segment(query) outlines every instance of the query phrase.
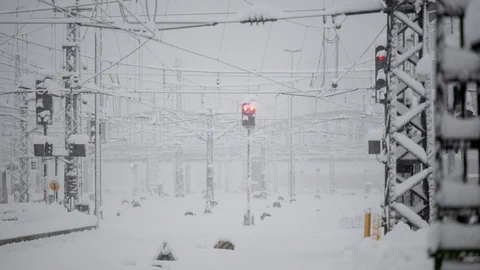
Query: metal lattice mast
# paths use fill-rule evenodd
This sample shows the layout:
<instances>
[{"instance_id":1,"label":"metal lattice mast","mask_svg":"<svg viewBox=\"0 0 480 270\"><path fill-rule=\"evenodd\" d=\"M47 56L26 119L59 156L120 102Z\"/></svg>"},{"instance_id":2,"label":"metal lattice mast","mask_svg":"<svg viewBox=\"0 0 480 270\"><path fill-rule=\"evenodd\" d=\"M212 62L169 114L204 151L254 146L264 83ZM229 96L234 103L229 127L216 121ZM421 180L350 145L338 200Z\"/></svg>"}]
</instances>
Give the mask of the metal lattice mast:
<instances>
[{"instance_id":1,"label":"metal lattice mast","mask_svg":"<svg viewBox=\"0 0 480 270\"><path fill-rule=\"evenodd\" d=\"M183 157L182 142L181 140L177 146L176 144L175 151L175 196L184 196L184 180L183 163L182 161ZM177 70L177 74L176 99L175 107L176 111L180 113L182 110L182 98L181 89L182 75L180 70ZM178 69L181 65L181 59L175 59L175 67Z\"/></svg>"},{"instance_id":2,"label":"metal lattice mast","mask_svg":"<svg viewBox=\"0 0 480 270\"><path fill-rule=\"evenodd\" d=\"M20 119L15 121L15 133L19 135L14 139L13 154L12 160L18 161L18 166L14 163L12 176L14 185L14 190L19 193L18 202L29 202L29 167L27 155L28 155L28 143L27 116L28 102L26 98L26 92L24 93L18 93L15 97L15 107L20 108ZM20 56L17 52L15 56L15 79L16 87L18 87L20 82Z\"/></svg>"},{"instance_id":3,"label":"metal lattice mast","mask_svg":"<svg viewBox=\"0 0 480 270\"><path fill-rule=\"evenodd\" d=\"M290 200L294 199L295 193L295 163L293 139L293 97L291 94L289 97L288 114L289 112L289 134L288 138L289 156L289 190ZM300 52L302 50L293 50L285 49L286 52L291 53L291 90L293 91L294 84L293 79L294 79L293 72L293 57L294 53Z\"/></svg>"},{"instance_id":4,"label":"metal lattice mast","mask_svg":"<svg viewBox=\"0 0 480 270\"><path fill-rule=\"evenodd\" d=\"M206 180L206 194L207 200L214 200L214 174L213 151L213 113L211 108L208 109L207 118L207 157Z\"/></svg>"},{"instance_id":5,"label":"metal lattice mast","mask_svg":"<svg viewBox=\"0 0 480 270\"><path fill-rule=\"evenodd\" d=\"M480 96L478 74L478 64L480 60L480 41L478 37L478 17L480 9L480 3L476 1L450 1L440 0L436 2L437 11L436 29L435 86L436 90L434 107L435 115L434 123L435 129L435 185L436 189L435 204L430 217L435 223L435 228L430 236L437 244L430 247L428 251L434 262L433 269L445 269L452 265L459 269L478 268L480 244L475 239L478 234L480 224L478 220L480 207L478 201L480 179L477 174L468 174L472 169L480 167L480 135L478 131L480 124L480 106L478 102ZM472 83L477 84L473 87L477 92L477 108L468 103L468 95L467 86ZM458 36L454 35L452 26L452 36L447 38L446 23L457 19L459 23L455 30L460 32ZM460 156L460 160L455 160L455 152ZM434 205L433 198L429 204Z\"/></svg>"},{"instance_id":6,"label":"metal lattice mast","mask_svg":"<svg viewBox=\"0 0 480 270\"><path fill-rule=\"evenodd\" d=\"M424 51L428 44L423 44L424 33L429 33L422 27L429 21L424 21L424 5L415 6L410 2L391 0L388 4L388 30L387 34L388 66L387 70L388 74L386 108L387 173L385 199L385 223L386 231L390 231L400 219L404 219L412 226L419 229L428 225L430 208L429 197L429 186L426 181L427 177L431 174L433 157L431 140L433 137L431 104L433 104L431 95L426 93L432 90L429 82L422 83L415 76L416 67L424 55Z\"/></svg>"},{"instance_id":7,"label":"metal lattice mast","mask_svg":"<svg viewBox=\"0 0 480 270\"><path fill-rule=\"evenodd\" d=\"M63 49L65 53L64 74L63 79L65 84L65 88L70 91L65 94L65 139L67 145L68 138L72 135L77 134L77 128L79 124L78 109L79 94L77 93L78 89L78 83L80 75L80 62L79 55L80 49L79 47L80 33L78 25L72 23L66 25L66 39L63 43ZM65 165L65 174L64 179L65 183L64 196L66 206L70 207L78 198L78 158L69 156L67 155Z\"/></svg>"}]
</instances>

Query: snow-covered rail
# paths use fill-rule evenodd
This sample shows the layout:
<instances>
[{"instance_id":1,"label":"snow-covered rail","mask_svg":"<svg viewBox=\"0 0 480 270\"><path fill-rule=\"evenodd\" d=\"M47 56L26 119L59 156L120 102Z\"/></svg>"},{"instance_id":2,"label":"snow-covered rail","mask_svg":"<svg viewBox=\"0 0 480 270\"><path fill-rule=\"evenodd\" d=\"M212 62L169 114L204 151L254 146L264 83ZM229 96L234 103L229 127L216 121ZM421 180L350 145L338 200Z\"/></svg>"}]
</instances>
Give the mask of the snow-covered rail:
<instances>
[{"instance_id":1,"label":"snow-covered rail","mask_svg":"<svg viewBox=\"0 0 480 270\"><path fill-rule=\"evenodd\" d=\"M47 232L43 233L39 233L30 235L26 235L17 237L4 239L0 239L0 246L2 246L8 244L17 243L21 242L34 240L49 237L68 234L78 232L84 231L88 231L94 229L99 225L95 224L93 225L83 227L75 228L64 230Z\"/></svg>"}]
</instances>

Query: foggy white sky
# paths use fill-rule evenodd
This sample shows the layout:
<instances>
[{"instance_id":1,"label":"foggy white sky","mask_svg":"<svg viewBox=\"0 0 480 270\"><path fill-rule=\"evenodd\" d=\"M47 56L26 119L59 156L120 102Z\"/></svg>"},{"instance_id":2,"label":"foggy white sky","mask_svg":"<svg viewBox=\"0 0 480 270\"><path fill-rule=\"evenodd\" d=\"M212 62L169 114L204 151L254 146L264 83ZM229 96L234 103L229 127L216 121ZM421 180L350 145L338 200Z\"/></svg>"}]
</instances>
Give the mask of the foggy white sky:
<instances>
[{"instance_id":1,"label":"foggy white sky","mask_svg":"<svg viewBox=\"0 0 480 270\"><path fill-rule=\"evenodd\" d=\"M163 40L187 49L214 57L220 56L220 59L242 68L260 70L265 49L270 23L257 26L234 24L226 25L222 48L219 55L220 43L224 25L212 27L163 32ZM285 48L296 49L303 48L299 69L317 69L322 39L323 29L309 27L303 44L306 27L283 21L273 23L263 70L290 70L291 55L283 51ZM355 61L365 50L386 23L385 16L381 14L349 16L340 30L340 37L351 61ZM182 67L221 70L233 70L231 68L219 63L168 47L152 40L146 47L155 54L156 58L146 49L142 49L144 65L162 66L157 57L168 65L173 66L175 58L182 59ZM229 4L229 0L208 0L204 1L186 0L178 0L172 1L158 0L158 14L163 15L168 2L168 13L217 12L226 12ZM130 52L136 45L128 34L119 32L105 31L104 38L104 58L114 60ZM288 1L284 0L251 0L255 4L265 4L282 10L323 8L323 1L311 0ZM52 51L29 44L27 52L24 48L21 56L28 57L29 61L51 69L53 65ZM52 46L52 27L43 25L26 25L20 33L28 33L28 38L35 42ZM144 88L163 90L161 71L144 69ZM258 115L273 115L274 95L261 95L255 98L259 104ZM139 71L132 68L127 69L121 68L113 68L108 72L119 73L123 84L129 87L138 87L138 82L133 81L135 77L127 75ZM93 55L93 29L81 28L82 37L86 34L81 46L82 53ZM190 111L197 111L200 107L200 95L184 95L184 108ZM313 100L296 98L295 113L307 113L313 110ZM371 78L361 80L357 79L346 79L340 83L339 87L356 87L371 86ZM353 102L361 103L361 92L334 98L337 102ZM204 84L214 84L217 80L215 75L206 77L187 77L189 80ZM287 108L285 95L277 98L277 115L285 115ZM19 18L44 18L52 16L52 12L21 13ZM230 0L230 11L238 11L249 6L244 0ZM228 97L222 96L221 106L223 111L236 111L235 105ZM56 34L55 46L60 49L66 27L58 24ZM94 66L92 60L82 58L82 62L87 68L83 73L83 78L92 76ZM225 18L225 15L212 15L210 16L196 16L168 17L168 19L204 19ZM18 0L19 6L27 8L47 7L33 0ZM2 65L0 69L0 77L13 80L13 68ZM220 77L220 84L228 84L246 82L246 78ZM327 50L328 68L334 68L334 46L330 44ZM15 10L17 1L1 0L1 10ZM295 20L301 23L322 26L322 18ZM213 96L204 96L204 106L220 106ZM14 32L14 25L0 25L0 33L10 35ZM345 50L340 46L340 66L349 64ZM10 54L13 49L11 40L0 46L0 50ZM8 89L13 86L13 81L0 79L0 87ZM296 84L296 88L309 88L311 80L307 79ZM128 63L138 63L138 52L124 60ZM244 101L247 97L240 95L230 96L237 104ZM319 102L318 108L322 110L335 108L325 102ZM271 90L286 89L282 86L264 86L259 90ZM109 7L113 14L118 14L118 4L113 4ZM57 53L57 71L61 69L61 54ZM250 82L265 83L265 79L252 77ZM149 8L153 11L155 0L149 0ZM326 0L327 8L338 1ZM295 54L295 69L301 54ZM173 76L168 76L167 81L172 82L177 79ZM367 56L374 56L373 46ZM15 15L1 15L2 18L11 18ZM2 63L9 63L4 54ZM8 39L1 37L0 45ZM91 0L82 0L81 3L91 3ZM288 78L275 78L279 80L288 80ZM63 1L60 3L70 3L73 1ZM134 6L135 2L131 1L129 5ZM330 38L334 37L334 33L330 33ZM20 43L26 48L26 43Z\"/></svg>"}]
</instances>

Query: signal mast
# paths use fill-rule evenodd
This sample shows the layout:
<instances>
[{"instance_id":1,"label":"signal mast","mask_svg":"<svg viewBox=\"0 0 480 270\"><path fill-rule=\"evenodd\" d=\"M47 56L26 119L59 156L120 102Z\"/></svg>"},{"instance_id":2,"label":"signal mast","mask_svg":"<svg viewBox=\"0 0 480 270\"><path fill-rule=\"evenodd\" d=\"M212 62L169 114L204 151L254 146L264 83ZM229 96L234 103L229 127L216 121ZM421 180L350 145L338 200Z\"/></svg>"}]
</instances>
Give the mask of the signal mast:
<instances>
[{"instance_id":1,"label":"signal mast","mask_svg":"<svg viewBox=\"0 0 480 270\"><path fill-rule=\"evenodd\" d=\"M247 195L247 210L244 216L244 226L254 225L254 218L251 213L251 134L255 127L256 108L252 104L248 103L244 103L242 106L242 126L247 129L247 151L246 155L247 161L247 183L246 187Z\"/></svg>"}]
</instances>

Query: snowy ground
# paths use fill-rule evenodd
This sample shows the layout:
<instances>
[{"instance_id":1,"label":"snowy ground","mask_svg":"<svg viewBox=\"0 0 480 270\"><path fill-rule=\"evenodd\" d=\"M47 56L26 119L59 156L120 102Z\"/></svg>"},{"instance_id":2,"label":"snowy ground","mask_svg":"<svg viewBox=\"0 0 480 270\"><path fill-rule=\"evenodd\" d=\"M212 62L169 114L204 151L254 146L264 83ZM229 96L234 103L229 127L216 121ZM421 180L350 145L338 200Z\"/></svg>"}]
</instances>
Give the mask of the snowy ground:
<instances>
[{"instance_id":1,"label":"snowy ground","mask_svg":"<svg viewBox=\"0 0 480 270\"><path fill-rule=\"evenodd\" d=\"M94 226L97 224L97 218L93 216L83 214L77 211L68 212L65 207L57 204L47 205L43 203L31 203L27 204L23 203L21 204L0 204L0 240L45 233L72 229L74 228Z\"/></svg>"},{"instance_id":2,"label":"snowy ground","mask_svg":"<svg viewBox=\"0 0 480 270\"><path fill-rule=\"evenodd\" d=\"M203 202L201 194L188 195L185 199L149 197L141 202L141 209L121 204L122 199L133 199L125 194L106 194L103 219L98 230L15 244L0 247L0 264L2 269L81 269L98 270L137 269L158 269L151 266L153 258L157 255L163 241L167 240L178 260L168 265L170 269L342 269L431 269L431 262L426 259L424 231L414 233L401 226L380 242L362 239L363 229L359 224L341 225L342 220L355 220L355 216L362 216L365 203L363 191L355 195L337 194L322 194L320 199L314 199L314 194L299 194L296 204L282 203L282 208L271 208L274 197L264 200L254 199L255 226L247 227L242 226L246 200L244 194L217 194L218 205L211 215L203 215ZM216 250L212 248L218 239L227 239L235 244L235 251ZM264 211L273 216L262 221L259 217ZM195 212L197 216L184 216L186 210ZM378 193L371 196L375 200L380 198ZM123 210L121 216L115 216L119 210ZM407 243L406 238L415 240Z\"/></svg>"}]
</instances>

